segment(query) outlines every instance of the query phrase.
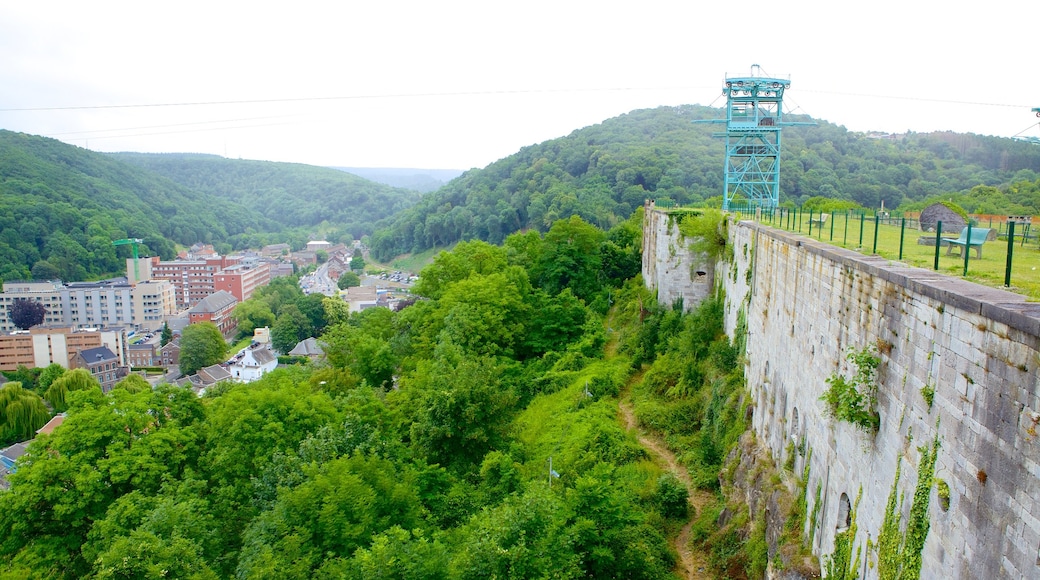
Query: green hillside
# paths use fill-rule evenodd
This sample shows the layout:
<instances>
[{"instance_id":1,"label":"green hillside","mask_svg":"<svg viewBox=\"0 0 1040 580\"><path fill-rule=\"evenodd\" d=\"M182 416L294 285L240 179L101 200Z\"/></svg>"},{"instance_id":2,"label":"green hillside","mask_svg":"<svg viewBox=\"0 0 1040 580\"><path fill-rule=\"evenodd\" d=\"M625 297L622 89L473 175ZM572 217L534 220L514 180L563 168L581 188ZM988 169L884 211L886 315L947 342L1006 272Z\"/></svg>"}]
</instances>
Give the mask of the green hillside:
<instances>
[{"instance_id":1,"label":"green hillside","mask_svg":"<svg viewBox=\"0 0 1040 580\"><path fill-rule=\"evenodd\" d=\"M647 198L697 205L722 194L723 141L712 137L723 125L692 121L721 118L721 111L696 105L639 110L578 130L567 136L530 146L483 169L469 171L398 216L389 227L373 235L373 252L380 259L450 244L463 239L481 239L497 243L510 233L527 227L545 232L554 221L576 215L605 229L625 218ZM814 195L845 199L870 207L896 207L934 196L969 190L979 185L1001 186L1015 182L1028 182L1027 186L1016 188L1018 205L1040 209L1037 174L1040 170L1040 147L1008 139L951 133L909 134L893 139L872 138L820 120L816 126L785 128L781 166L782 201L800 205Z\"/></svg>"},{"instance_id":2,"label":"green hillside","mask_svg":"<svg viewBox=\"0 0 1040 580\"><path fill-rule=\"evenodd\" d=\"M7 280L35 278L59 278L65 280L83 280L122 272L131 250L126 245L117 250L110 242L129 237L145 239L142 254L173 258L175 243L188 245L198 242L225 242L247 231L275 231L280 227L247 207L199 193L116 159L47 138L0 130L0 278Z\"/></svg>"},{"instance_id":3,"label":"green hillside","mask_svg":"<svg viewBox=\"0 0 1040 580\"><path fill-rule=\"evenodd\" d=\"M370 234L377 222L416 203L419 198L418 192L384 185L336 169L289 163L229 159L210 155L120 153L116 158L152 171L186 187L252 208L286 228L313 228L327 222L320 230L331 239L345 233L355 238Z\"/></svg>"}]
</instances>

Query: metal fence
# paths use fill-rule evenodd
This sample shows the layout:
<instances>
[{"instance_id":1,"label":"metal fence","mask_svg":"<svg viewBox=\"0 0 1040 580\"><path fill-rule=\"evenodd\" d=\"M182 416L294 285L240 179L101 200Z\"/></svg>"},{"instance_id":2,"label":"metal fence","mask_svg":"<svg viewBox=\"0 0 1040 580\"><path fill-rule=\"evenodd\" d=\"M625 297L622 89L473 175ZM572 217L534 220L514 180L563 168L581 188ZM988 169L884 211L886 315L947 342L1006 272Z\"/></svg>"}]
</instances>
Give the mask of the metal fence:
<instances>
[{"instance_id":1,"label":"metal fence","mask_svg":"<svg viewBox=\"0 0 1040 580\"><path fill-rule=\"evenodd\" d=\"M748 219L783 230L800 233L815 239L871 255L877 255L910 265L928 268L993 286L1006 288L1040 301L1040 242L1028 216L1022 217L1010 216L1005 220L972 219L966 228L943 226L942 222L924 232L916 216L896 216L886 213L853 210L831 213L785 209L743 208L729 210L738 219Z\"/></svg>"}]
</instances>

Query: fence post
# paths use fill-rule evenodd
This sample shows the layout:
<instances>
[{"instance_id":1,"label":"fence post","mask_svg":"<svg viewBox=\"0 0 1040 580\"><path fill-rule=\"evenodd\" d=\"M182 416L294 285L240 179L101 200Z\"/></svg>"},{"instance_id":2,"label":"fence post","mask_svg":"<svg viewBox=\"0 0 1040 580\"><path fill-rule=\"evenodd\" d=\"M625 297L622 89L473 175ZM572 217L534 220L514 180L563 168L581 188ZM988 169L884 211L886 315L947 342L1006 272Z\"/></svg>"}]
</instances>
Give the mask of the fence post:
<instances>
[{"instance_id":1,"label":"fence post","mask_svg":"<svg viewBox=\"0 0 1040 580\"><path fill-rule=\"evenodd\" d=\"M811 209L810 208L808 224L809 222L809 227L808 234L810 238L812 234L813 218L813 210Z\"/></svg>"},{"instance_id":2,"label":"fence post","mask_svg":"<svg viewBox=\"0 0 1040 580\"><path fill-rule=\"evenodd\" d=\"M846 210L846 217L844 227L844 232L843 247L847 247L847 241L848 225L850 213L850 210Z\"/></svg>"},{"instance_id":3,"label":"fence post","mask_svg":"<svg viewBox=\"0 0 1040 580\"><path fill-rule=\"evenodd\" d=\"M876 255L877 251L878 229L879 229L880 219L879 215L875 212L875 227L873 241L873 246L872 255Z\"/></svg>"},{"instance_id":4,"label":"fence post","mask_svg":"<svg viewBox=\"0 0 1040 580\"><path fill-rule=\"evenodd\" d=\"M865 223L865 213L861 212L859 241L858 246L859 249L862 249L863 245L864 225Z\"/></svg>"},{"instance_id":5,"label":"fence post","mask_svg":"<svg viewBox=\"0 0 1040 580\"><path fill-rule=\"evenodd\" d=\"M904 241L905 231L905 227L906 219L904 216L901 220L900 240L899 245L899 252L898 259L901 261L903 258Z\"/></svg>"},{"instance_id":6,"label":"fence post","mask_svg":"<svg viewBox=\"0 0 1040 580\"><path fill-rule=\"evenodd\" d=\"M966 240L969 242L966 242L963 248L964 257L964 267L962 276L966 276L967 274L969 258L970 241L971 237L971 224L970 219L967 224L966 233Z\"/></svg>"},{"instance_id":7,"label":"fence post","mask_svg":"<svg viewBox=\"0 0 1040 580\"><path fill-rule=\"evenodd\" d=\"M1009 287L1011 278L1012 259L1014 243L1014 230L1015 222L1009 220L1008 225L1008 241L1006 265L1004 285Z\"/></svg>"},{"instance_id":8,"label":"fence post","mask_svg":"<svg viewBox=\"0 0 1040 580\"><path fill-rule=\"evenodd\" d=\"M835 218L836 216L834 211L832 210L830 218L830 241L833 242L834 236L834 224Z\"/></svg>"},{"instance_id":9,"label":"fence post","mask_svg":"<svg viewBox=\"0 0 1040 580\"><path fill-rule=\"evenodd\" d=\"M940 219L936 225L935 253L934 260L934 268L937 272L939 269L939 254L941 246L941 241L942 223Z\"/></svg>"}]
</instances>

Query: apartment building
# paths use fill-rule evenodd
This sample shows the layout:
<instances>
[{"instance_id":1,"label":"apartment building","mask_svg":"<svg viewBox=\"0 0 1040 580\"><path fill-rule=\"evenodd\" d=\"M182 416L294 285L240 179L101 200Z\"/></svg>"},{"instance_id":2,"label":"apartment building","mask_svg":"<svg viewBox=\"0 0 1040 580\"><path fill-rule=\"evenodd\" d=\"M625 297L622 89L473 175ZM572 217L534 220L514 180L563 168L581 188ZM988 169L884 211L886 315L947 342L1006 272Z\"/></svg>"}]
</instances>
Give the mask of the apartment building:
<instances>
[{"instance_id":1,"label":"apartment building","mask_svg":"<svg viewBox=\"0 0 1040 580\"><path fill-rule=\"evenodd\" d=\"M54 362L70 369L75 353L104 346L114 354L120 366L126 366L128 345L124 328L77 330L67 327L47 327L39 326L26 331L21 331L0 335L0 370L15 370L20 366L31 368L43 368Z\"/></svg>"},{"instance_id":2,"label":"apartment building","mask_svg":"<svg viewBox=\"0 0 1040 580\"><path fill-rule=\"evenodd\" d=\"M65 326L75 328L89 328L122 326L140 330L155 330L161 327L164 319L176 312L174 288L169 282L156 280L133 285L120 278L97 282L76 282L65 285L58 281L5 282L0 297L0 332L10 332L18 330L9 319L9 307L16 300L25 299L38 301L45 306L46 314L42 325L47 326Z\"/></svg>"},{"instance_id":3,"label":"apartment building","mask_svg":"<svg viewBox=\"0 0 1040 580\"><path fill-rule=\"evenodd\" d=\"M225 338L230 338L237 328L237 323L231 315L235 307L240 302L228 292L222 290L216 292L202 300L189 310L189 322L193 324L205 321L213 322L218 327Z\"/></svg>"},{"instance_id":4,"label":"apartment building","mask_svg":"<svg viewBox=\"0 0 1040 580\"><path fill-rule=\"evenodd\" d=\"M235 297L240 303L249 299L257 288L269 284L271 277L271 269L269 264L263 262L253 261L230 265L214 275L214 291L223 290Z\"/></svg>"}]
</instances>

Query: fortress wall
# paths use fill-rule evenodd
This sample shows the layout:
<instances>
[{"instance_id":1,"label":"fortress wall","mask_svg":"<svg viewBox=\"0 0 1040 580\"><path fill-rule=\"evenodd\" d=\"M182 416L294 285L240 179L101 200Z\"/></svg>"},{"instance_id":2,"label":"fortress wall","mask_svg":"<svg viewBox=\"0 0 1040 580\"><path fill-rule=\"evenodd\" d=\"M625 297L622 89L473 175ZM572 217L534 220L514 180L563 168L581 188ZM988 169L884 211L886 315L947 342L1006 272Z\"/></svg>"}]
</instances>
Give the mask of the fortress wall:
<instances>
[{"instance_id":1,"label":"fortress wall","mask_svg":"<svg viewBox=\"0 0 1040 580\"><path fill-rule=\"evenodd\" d=\"M854 252L746 221L728 226L735 257L731 264L720 263L716 271L727 293L727 330L733 333L741 310L746 317L748 334L746 375L754 407L753 430L781 464L795 452L795 473L800 474L809 459L808 513L816 512L812 549L823 558L834 551L835 533L844 527L842 503L854 504L859 495L855 549L862 550L861 578L877 578L878 536L900 464L903 528L910 512L924 446L940 442L934 475L950 487L949 509L941 508L936 485L932 484L928 514L930 528L922 553L922 578L1040 578L1040 386L1040 304L1026 302L1018 295ZM882 424L875 435L827 416L821 398L835 372L851 377L847 354L873 346L880 347L878 408ZM927 384L935 387L931 407L921 392ZM819 507L814 505L817 486L821 487Z\"/></svg>"}]
</instances>

